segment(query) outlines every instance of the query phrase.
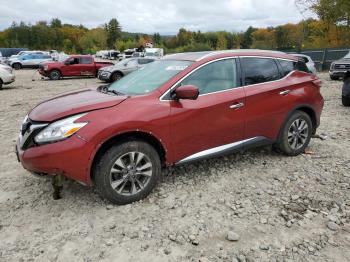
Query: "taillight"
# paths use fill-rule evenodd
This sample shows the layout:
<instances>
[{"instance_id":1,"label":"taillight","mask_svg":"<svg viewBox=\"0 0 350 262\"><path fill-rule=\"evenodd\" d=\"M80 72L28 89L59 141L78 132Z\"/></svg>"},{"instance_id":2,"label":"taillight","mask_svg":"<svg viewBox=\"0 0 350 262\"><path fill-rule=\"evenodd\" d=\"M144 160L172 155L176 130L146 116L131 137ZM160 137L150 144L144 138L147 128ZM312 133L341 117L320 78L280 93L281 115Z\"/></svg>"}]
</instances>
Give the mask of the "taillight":
<instances>
[{"instance_id":1,"label":"taillight","mask_svg":"<svg viewBox=\"0 0 350 262\"><path fill-rule=\"evenodd\" d=\"M322 81L320 79L316 79L311 82L316 86L320 88L322 84Z\"/></svg>"},{"instance_id":2,"label":"taillight","mask_svg":"<svg viewBox=\"0 0 350 262\"><path fill-rule=\"evenodd\" d=\"M319 93L320 92L321 84L322 86L322 81L319 79L314 79L313 81L312 79L312 83L316 88Z\"/></svg>"}]
</instances>

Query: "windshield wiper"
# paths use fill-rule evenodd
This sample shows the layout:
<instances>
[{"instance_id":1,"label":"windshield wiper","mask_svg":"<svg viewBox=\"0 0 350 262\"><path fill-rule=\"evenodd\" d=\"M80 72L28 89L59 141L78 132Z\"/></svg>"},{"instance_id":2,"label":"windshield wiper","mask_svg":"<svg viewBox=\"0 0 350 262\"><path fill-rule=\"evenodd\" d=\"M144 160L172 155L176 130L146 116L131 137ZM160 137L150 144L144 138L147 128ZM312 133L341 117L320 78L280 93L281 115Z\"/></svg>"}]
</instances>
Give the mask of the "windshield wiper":
<instances>
[{"instance_id":1,"label":"windshield wiper","mask_svg":"<svg viewBox=\"0 0 350 262\"><path fill-rule=\"evenodd\" d=\"M107 89L106 91L109 93L112 93L116 95L126 95L124 93L117 91L112 89L112 90Z\"/></svg>"},{"instance_id":2,"label":"windshield wiper","mask_svg":"<svg viewBox=\"0 0 350 262\"><path fill-rule=\"evenodd\" d=\"M100 92L107 93L111 93L117 95L125 95L124 93L111 89L109 89L109 88L111 84L107 84L109 85L100 86L99 88Z\"/></svg>"}]
</instances>

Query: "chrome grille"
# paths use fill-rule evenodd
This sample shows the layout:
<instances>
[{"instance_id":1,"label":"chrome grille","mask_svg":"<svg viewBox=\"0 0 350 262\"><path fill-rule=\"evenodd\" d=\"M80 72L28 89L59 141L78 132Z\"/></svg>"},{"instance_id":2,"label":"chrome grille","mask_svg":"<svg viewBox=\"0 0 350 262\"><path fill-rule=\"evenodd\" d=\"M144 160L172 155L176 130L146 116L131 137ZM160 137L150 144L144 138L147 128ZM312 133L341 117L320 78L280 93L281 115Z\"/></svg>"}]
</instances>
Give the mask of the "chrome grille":
<instances>
[{"instance_id":1,"label":"chrome grille","mask_svg":"<svg viewBox=\"0 0 350 262\"><path fill-rule=\"evenodd\" d=\"M343 70L349 70L350 68L350 64L335 64L334 68L336 69Z\"/></svg>"}]
</instances>

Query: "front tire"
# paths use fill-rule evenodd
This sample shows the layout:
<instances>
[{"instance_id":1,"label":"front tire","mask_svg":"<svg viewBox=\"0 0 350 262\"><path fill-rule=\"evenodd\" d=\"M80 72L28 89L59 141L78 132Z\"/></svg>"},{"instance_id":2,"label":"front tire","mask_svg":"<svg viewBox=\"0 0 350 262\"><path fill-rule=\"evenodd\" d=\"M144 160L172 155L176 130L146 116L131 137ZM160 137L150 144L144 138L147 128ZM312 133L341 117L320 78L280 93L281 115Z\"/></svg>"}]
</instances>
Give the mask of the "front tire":
<instances>
[{"instance_id":1,"label":"front tire","mask_svg":"<svg viewBox=\"0 0 350 262\"><path fill-rule=\"evenodd\" d=\"M61 78L61 74L60 71L56 70L52 70L49 74L49 78L52 80L59 80Z\"/></svg>"},{"instance_id":2,"label":"front tire","mask_svg":"<svg viewBox=\"0 0 350 262\"><path fill-rule=\"evenodd\" d=\"M279 139L276 144L277 148L285 154L289 156L295 156L300 154L304 152L310 141L312 134L312 128L313 130L312 122L308 114L302 111L297 111L292 114L284 125L280 133Z\"/></svg>"},{"instance_id":3,"label":"front tire","mask_svg":"<svg viewBox=\"0 0 350 262\"><path fill-rule=\"evenodd\" d=\"M123 76L120 72L116 72L112 74L110 78L110 82L114 82L117 81L123 77Z\"/></svg>"},{"instance_id":4,"label":"front tire","mask_svg":"<svg viewBox=\"0 0 350 262\"><path fill-rule=\"evenodd\" d=\"M342 96L342 102L343 106L348 107L350 107L350 97L346 96Z\"/></svg>"},{"instance_id":5,"label":"front tire","mask_svg":"<svg viewBox=\"0 0 350 262\"><path fill-rule=\"evenodd\" d=\"M156 150L150 145L142 141L129 141L113 146L104 153L97 162L94 168L93 177L99 195L113 203L122 205L131 203L145 198L152 190L156 185L161 173L161 164L159 156Z\"/></svg>"},{"instance_id":6,"label":"front tire","mask_svg":"<svg viewBox=\"0 0 350 262\"><path fill-rule=\"evenodd\" d=\"M19 63L15 63L11 66L16 70L18 70L22 68L22 65Z\"/></svg>"}]
</instances>

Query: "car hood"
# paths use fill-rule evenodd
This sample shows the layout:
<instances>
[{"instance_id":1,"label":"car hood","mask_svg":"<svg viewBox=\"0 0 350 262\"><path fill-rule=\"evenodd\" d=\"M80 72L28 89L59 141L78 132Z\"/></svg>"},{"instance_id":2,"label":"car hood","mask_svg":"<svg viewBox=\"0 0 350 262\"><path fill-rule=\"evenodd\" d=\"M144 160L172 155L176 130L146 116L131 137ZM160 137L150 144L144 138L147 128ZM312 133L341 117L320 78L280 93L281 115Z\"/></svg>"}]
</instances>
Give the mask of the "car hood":
<instances>
[{"instance_id":1,"label":"car hood","mask_svg":"<svg viewBox=\"0 0 350 262\"><path fill-rule=\"evenodd\" d=\"M125 96L119 96L102 93L95 89L82 89L76 91L62 94L45 101L37 105L29 114L29 118L34 121L46 122L50 122L72 115L89 111L111 107L119 104L128 98Z\"/></svg>"},{"instance_id":2,"label":"car hood","mask_svg":"<svg viewBox=\"0 0 350 262\"><path fill-rule=\"evenodd\" d=\"M121 70L127 68L126 66L122 65L111 65L113 66L109 66L101 68L100 70L105 71L111 72L117 70Z\"/></svg>"},{"instance_id":3,"label":"car hood","mask_svg":"<svg viewBox=\"0 0 350 262\"><path fill-rule=\"evenodd\" d=\"M340 64L350 64L350 58L343 58L341 59L337 60L333 63Z\"/></svg>"}]
</instances>

